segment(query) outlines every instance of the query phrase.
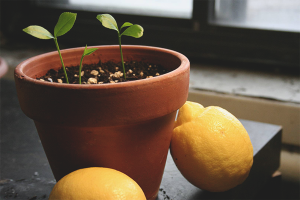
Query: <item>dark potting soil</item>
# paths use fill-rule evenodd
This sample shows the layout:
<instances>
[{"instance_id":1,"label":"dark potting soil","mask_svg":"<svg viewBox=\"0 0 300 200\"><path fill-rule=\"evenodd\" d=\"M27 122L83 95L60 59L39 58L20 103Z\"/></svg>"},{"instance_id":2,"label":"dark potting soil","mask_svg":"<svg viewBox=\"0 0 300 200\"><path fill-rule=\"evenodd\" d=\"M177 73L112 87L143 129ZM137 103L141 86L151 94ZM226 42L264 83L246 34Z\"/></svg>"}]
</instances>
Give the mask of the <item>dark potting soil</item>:
<instances>
[{"instance_id":1,"label":"dark potting soil","mask_svg":"<svg viewBox=\"0 0 300 200\"><path fill-rule=\"evenodd\" d=\"M95 84L116 83L143 79L150 78L164 74L170 71L166 70L160 65L151 64L140 61L132 61L124 63L126 76L126 80L124 79L123 72L123 68L120 63L115 63L111 61L103 63L101 61L96 64L83 64L81 75L81 84ZM51 82L66 83L66 81L63 69L62 68L57 71L53 69L49 70L46 75L45 75L36 79ZM70 84L79 84L79 66L71 66L66 68L68 79Z\"/></svg>"}]
</instances>

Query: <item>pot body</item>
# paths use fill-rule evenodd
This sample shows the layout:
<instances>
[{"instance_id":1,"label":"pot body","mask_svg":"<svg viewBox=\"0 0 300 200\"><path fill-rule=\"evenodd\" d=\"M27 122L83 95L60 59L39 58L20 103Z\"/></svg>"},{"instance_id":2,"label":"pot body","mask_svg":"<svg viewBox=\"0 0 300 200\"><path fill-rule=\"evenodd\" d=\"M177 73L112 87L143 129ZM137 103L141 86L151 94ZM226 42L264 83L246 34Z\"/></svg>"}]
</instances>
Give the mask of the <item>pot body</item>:
<instances>
[{"instance_id":1,"label":"pot body","mask_svg":"<svg viewBox=\"0 0 300 200\"><path fill-rule=\"evenodd\" d=\"M172 133L176 112L185 102L188 94L189 78L189 60L180 53L165 49L145 46L123 46L124 61L132 60L149 62L155 64L161 64L172 72L153 78L114 84L88 85L50 83L35 80L36 77L43 75L50 69L57 69L61 67L58 52L52 52L31 58L21 63L15 70L15 79L18 96L21 108L26 115L34 120L39 135L54 175L57 181L67 174L77 169L89 167L106 167L118 170L126 174L132 178L140 185L148 199L156 199L163 173ZM120 61L119 46L97 46L98 50L93 54L85 58L84 64L96 63L100 60L104 62L111 60ZM85 47L63 50L62 55L66 66L78 65Z\"/></svg>"}]
</instances>

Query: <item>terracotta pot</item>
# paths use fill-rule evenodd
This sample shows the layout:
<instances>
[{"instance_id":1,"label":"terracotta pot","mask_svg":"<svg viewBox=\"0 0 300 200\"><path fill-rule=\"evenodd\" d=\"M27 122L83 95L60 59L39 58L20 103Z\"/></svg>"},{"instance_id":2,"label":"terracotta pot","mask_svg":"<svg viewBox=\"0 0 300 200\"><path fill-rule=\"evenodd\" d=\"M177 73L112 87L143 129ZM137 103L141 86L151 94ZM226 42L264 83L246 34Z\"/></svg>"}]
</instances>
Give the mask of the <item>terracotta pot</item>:
<instances>
[{"instance_id":1,"label":"terracotta pot","mask_svg":"<svg viewBox=\"0 0 300 200\"><path fill-rule=\"evenodd\" d=\"M185 56L177 52L161 48L142 46L127 46L123 45L124 60L141 60L163 65L166 69L174 70L166 74L153 78L128 82L113 84L92 85L64 84L36 81L37 76L43 75L50 69L58 69L61 65L57 52L46 53L29 59L19 64L15 70L15 79L18 96L22 111L34 121L55 178L59 180L65 175L77 169L95 166L108 167L121 171L133 178L141 187L148 199L156 199L163 173L170 142L176 112L185 102L187 98L189 85L189 61ZM84 63L96 63L100 59L104 62L110 60L120 61L119 46L97 46L98 50L90 56L85 58ZM66 66L78 65L84 48L78 48L63 50L62 55Z\"/></svg>"},{"instance_id":2,"label":"terracotta pot","mask_svg":"<svg viewBox=\"0 0 300 200\"><path fill-rule=\"evenodd\" d=\"M6 63L4 59L0 57L0 78L4 76L6 73L8 69L7 63Z\"/></svg>"}]
</instances>

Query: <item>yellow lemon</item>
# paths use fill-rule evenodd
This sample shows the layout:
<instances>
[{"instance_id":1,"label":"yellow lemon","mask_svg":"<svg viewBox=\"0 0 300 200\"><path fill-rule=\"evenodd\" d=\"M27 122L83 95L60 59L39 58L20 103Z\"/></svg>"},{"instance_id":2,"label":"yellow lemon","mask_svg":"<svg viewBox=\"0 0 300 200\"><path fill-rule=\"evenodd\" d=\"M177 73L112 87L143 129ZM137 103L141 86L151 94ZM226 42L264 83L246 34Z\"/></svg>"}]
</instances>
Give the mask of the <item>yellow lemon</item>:
<instances>
[{"instance_id":1,"label":"yellow lemon","mask_svg":"<svg viewBox=\"0 0 300 200\"><path fill-rule=\"evenodd\" d=\"M176 165L184 177L191 183L197 187L212 192L220 192L228 190L242 183L247 178L253 163L253 148L248 133L237 118L223 108L212 106L205 108L201 105L197 103L187 101L184 106L180 108L173 132L171 144L171 154Z\"/></svg>"},{"instance_id":2,"label":"yellow lemon","mask_svg":"<svg viewBox=\"0 0 300 200\"><path fill-rule=\"evenodd\" d=\"M60 180L56 184L53 189L50 195L49 200L147 200L142 190L138 184L132 179L128 176L123 173L113 169L108 168L94 167L77 170L65 176Z\"/></svg>"}]
</instances>

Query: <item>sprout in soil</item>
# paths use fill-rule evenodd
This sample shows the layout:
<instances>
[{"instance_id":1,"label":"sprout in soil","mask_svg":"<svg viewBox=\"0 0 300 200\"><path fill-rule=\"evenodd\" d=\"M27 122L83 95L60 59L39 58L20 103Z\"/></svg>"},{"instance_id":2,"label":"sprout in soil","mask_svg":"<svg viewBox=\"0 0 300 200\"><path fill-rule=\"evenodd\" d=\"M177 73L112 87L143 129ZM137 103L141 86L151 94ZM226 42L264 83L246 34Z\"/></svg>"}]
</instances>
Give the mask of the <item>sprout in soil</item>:
<instances>
[{"instance_id":1,"label":"sprout in soil","mask_svg":"<svg viewBox=\"0 0 300 200\"><path fill-rule=\"evenodd\" d=\"M84 50L83 54L81 58L79 69L79 84L81 84L81 73L83 58L88 55L90 55L97 50L97 48L93 48L87 49L87 44Z\"/></svg>"},{"instance_id":2,"label":"sprout in soil","mask_svg":"<svg viewBox=\"0 0 300 200\"><path fill-rule=\"evenodd\" d=\"M134 24L134 25L128 22L126 22L122 25L120 29L118 29L117 23L116 21L111 15L107 14L103 14L101 15L97 15L97 19L101 22L104 27L111 29L116 30L118 34L119 47L120 47L121 60L123 69L124 78L126 81L126 76L123 58L123 56L121 44L121 36L124 35L131 36L136 38L140 38L143 34L143 29L140 25ZM122 33L120 33L120 32L124 27L129 27Z\"/></svg>"},{"instance_id":3,"label":"sprout in soil","mask_svg":"<svg viewBox=\"0 0 300 200\"><path fill-rule=\"evenodd\" d=\"M23 29L23 31L31 35L40 39L54 39L57 50L60 57L61 63L64 71L66 82L69 83L68 78L64 64L62 57L57 40L57 37L63 35L69 31L73 26L75 22L77 14L69 12L65 12L60 15L60 16L56 25L54 29L54 36L47 30L44 28L40 26L34 25L26 27L28 28Z\"/></svg>"}]
</instances>

